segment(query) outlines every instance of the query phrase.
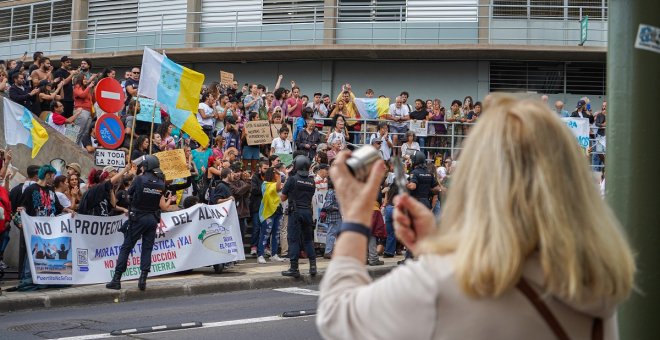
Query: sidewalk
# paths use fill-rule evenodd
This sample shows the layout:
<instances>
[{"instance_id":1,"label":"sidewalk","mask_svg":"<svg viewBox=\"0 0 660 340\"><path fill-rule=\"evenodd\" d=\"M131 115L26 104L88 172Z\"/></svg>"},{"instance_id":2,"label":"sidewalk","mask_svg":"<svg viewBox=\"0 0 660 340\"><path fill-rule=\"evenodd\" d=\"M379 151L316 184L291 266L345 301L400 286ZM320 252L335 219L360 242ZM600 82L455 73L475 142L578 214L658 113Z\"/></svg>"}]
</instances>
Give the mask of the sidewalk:
<instances>
[{"instance_id":1,"label":"sidewalk","mask_svg":"<svg viewBox=\"0 0 660 340\"><path fill-rule=\"evenodd\" d=\"M14 287L18 284L17 280L5 280L1 282L2 292L0 299L0 313L4 312L45 308L108 303L116 303L148 299L179 296L188 296L246 290L292 287L319 283L330 261L322 258L317 258L318 275L313 278L308 274L309 265L307 259L300 259L301 278L297 279L281 276L280 272L288 268L288 262L281 262L258 265L255 257L248 257L245 261L235 266L225 268L223 273L215 274L212 267L199 268L190 273L180 274L172 274L149 278L146 291L140 291L137 287L137 280L122 281L122 289L118 291L106 289L105 284L81 285L60 289L54 288L30 292L7 292L7 288ZM381 259L386 263L381 266L367 266L372 277L379 277L390 271L403 256L396 256L395 258Z\"/></svg>"}]
</instances>

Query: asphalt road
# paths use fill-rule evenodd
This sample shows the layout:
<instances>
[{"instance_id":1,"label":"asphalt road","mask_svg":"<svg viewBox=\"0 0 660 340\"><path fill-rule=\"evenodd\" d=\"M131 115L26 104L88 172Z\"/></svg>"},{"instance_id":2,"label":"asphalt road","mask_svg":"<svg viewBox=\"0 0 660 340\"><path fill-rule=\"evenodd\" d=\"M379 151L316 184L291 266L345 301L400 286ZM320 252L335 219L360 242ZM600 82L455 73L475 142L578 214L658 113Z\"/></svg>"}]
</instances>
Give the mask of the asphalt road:
<instances>
[{"instance_id":1,"label":"asphalt road","mask_svg":"<svg viewBox=\"0 0 660 340\"><path fill-rule=\"evenodd\" d=\"M318 286L308 286L294 292L285 292L273 290L256 290L189 297L179 297L121 303L62 308L10 313L0 315L0 339L47 339L70 338L77 340L110 338L115 339L260 339L321 339L316 329L314 315L288 318L279 317L285 312L308 310L316 310ZM167 330L154 333L145 333L126 336L110 336L111 331L166 325L177 325L201 321L203 327L172 331Z\"/></svg>"}]
</instances>

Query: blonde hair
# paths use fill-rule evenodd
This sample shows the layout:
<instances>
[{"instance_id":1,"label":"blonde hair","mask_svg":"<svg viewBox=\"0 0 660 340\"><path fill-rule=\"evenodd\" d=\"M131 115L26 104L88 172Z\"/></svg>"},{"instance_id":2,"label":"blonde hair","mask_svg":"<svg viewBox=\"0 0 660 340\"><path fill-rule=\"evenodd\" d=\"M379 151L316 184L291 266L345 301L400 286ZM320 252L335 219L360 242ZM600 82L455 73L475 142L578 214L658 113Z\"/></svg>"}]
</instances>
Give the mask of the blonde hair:
<instances>
[{"instance_id":1,"label":"blonde hair","mask_svg":"<svg viewBox=\"0 0 660 340\"><path fill-rule=\"evenodd\" d=\"M454 254L457 280L464 292L473 297L497 297L515 286L519 281L526 258L537 251L545 279L545 290L554 295L584 303L596 297L611 297L619 301L625 299L632 289L635 266L632 252L615 217L607 205L601 200L594 184L585 159L569 129L541 102L527 99L519 100L509 96L494 97L487 104L486 114L471 132L461 156L461 162L454 175L438 231L420 244L421 253Z\"/></svg>"}]
</instances>

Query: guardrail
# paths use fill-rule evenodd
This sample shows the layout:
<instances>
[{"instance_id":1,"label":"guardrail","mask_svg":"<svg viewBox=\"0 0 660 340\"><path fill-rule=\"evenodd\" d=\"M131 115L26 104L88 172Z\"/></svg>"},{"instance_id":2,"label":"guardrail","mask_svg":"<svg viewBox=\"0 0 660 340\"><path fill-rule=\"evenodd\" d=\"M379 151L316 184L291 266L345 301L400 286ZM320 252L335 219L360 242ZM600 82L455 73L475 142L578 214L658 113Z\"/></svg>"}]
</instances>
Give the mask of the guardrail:
<instances>
[{"instance_id":1,"label":"guardrail","mask_svg":"<svg viewBox=\"0 0 660 340\"><path fill-rule=\"evenodd\" d=\"M439 156L443 159L448 156L456 159L460 154L464 140L469 136L469 130L475 123L448 122L432 121L425 121L427 125L427 132L426 136L416 136L415 141L419 143L420 148L425 154L428 160L432 160ZM600 136L596 130L601 130L603 134L607 128L598 128L590 127L590 131L589 148L585 150L585 154L589 159L589 163L592 171L602 171L604 168L606 142L604 136ZM360 123L360 129L356 131L349 128L348 133L350 137L347 144L357 147L370 143L371 136L377 134L377 125L382 122L388 122L390 121L379 119L360 119L351 119ZM397 136L398 144L394 144L394 148L400 155L401 143L406 140L405 133L401 133L393 132L391 128L387 135L391 136ZM323 121L325 126L333 120L329 118L315 118L316 121ZM325 130L322 134L326 135L329 131ZM434 133L439 130L446 133Z\"/></svg>"},{"instance_id":2,"label":"guardrail","mask_svg":"<svg viewBox=\"0 0 660 340\"><path fill-rule=\"evenodd\" d=\"M576 46L580 40L580 19L584 13L590 14L588 46L607 46L607 6L566 6L460 5L433 4L425 6L348 6L280 6L274 9L269 8L229 11L220 13L198 12L149 14L124 18L131 26L116 29L103 18L92 18L84 20L57 21L47 20L17 25L13 20L11 25L0 30L0 59L14 58L26 51L40 50L48 54L64 54L140 50L145 46L156 48L264 46L335 44L509 44Z\"/></svg>"}]
</instances>

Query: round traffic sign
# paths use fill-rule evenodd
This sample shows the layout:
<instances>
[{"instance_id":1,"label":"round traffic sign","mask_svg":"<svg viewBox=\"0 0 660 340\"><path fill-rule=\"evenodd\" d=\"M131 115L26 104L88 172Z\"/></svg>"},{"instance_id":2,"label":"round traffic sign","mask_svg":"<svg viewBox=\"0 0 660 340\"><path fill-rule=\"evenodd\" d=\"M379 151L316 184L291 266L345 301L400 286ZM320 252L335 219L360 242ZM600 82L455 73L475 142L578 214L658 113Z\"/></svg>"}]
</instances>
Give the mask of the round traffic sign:
<instances>
[{"instance_id":1,"label":"round traffic sign","mask_svg":"<svg viewBox=\"0 0 660 340\"><path fill-rule=\"evenodd\" d=\"M123 89L118 81L112 78L103 78L96 87L95 92L96 100L100 108L107 113L115 113L120 111L123 109L125 101L125 94Z\"/></svg>"},{"instance_id":2,"label":"round traffic sign","mask_svg":"<svg viewBox=\"0 0 660 340\"><path fill-rule=\"evenodd\" d=\"M118 117L113 114L103 114L97 121L95 127L96 138L103 147L109 149L115 149L122 145L124 138L124 126Z\"/></svg>"}]
</instances>

